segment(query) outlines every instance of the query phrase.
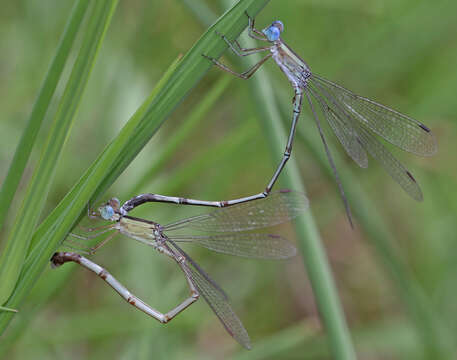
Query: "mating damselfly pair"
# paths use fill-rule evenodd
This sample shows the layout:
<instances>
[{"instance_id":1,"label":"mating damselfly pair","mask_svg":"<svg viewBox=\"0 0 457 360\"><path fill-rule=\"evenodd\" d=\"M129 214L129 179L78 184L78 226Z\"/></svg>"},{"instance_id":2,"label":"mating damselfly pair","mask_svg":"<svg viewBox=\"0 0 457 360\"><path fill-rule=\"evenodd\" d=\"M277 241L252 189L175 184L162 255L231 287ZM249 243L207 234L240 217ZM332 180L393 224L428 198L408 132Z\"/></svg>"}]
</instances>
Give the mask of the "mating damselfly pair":
<instances>
[{"instance_id":1,"label":"mating damselfly pair","mask_svg":"<svg viewBox=\"0 0 457 360\"><path fill-rule=\"evenodd\" d=\"M219 285L180 247L183 243L196 244L217 252L249 258L272 259L285 259L295 255L297 248L279 235L255 232L256 230L281 224L296 218L308 207L308 201L305 195L299 192L284 190L271 194L268 198L234 205L217 209L209 213L195 216L165 225L128 215L129 211L146 202L164 202L193 205L197 202L200 206L202 201L163 196L155 194L144 194L131 199L120 206L119 200L114 198L89 215L93 218L99 218L110 221L110 224L85 230L91 234L86 236L70 234L80 240L88 240L109 232L113 233L90 250L93 254L97 250L116 234L120 233L151 247L175 261L185 275L191 295L175 308L166 313L159 312L132 294L108 272L103 268L79 254L74 252L56 252L51 261L55 267L71 261L79 264L94 272L104 280L129 303L162 323L166 323L197 300L201 294L229 333L242 345L247 348L251 347L248 334L238 317L233 311L228 301L228 297ZM185 231L196 232L199 234L190 234ZM211 207L219 205L209 202Z\"/></svg>"},{"instance_id":2,"label":"mating damselfly pair","mask_svg":"<svg viewBox=\"0 0 457 360\"><path fill-rule=\"evenodd\" d=\"M277 235L257 233L255 230L283 223L295 218L308 207L307 198L302 193L291 191L271 192L291 153L294 136L304 96L308 103L317 126L342 196L349 220L352 224L351 213L314 105L318 104L322 113L347 153L362 168L368 167L368 154L379 161L393 178L410 195L417 200L422 200L422 193L412 174L379 142L373 134L378 135L404 150L420 155L433 155L437 148L435 138L429 129L420 122L378 103L355 94L344 88L311 72L307 64L284 43L280 36L284 29L283 23L277 20L260 32L254 26L254 19L249 17L249 35L257 40L269 42L270 46L248 49L242 48L236 40L230 41L223 34L219 34L235 53L242 56L263 52L269 52L261 61L244 73L236 73L207 54L202 54L219 67L244 79L249 79L271 56L293 85L294 92L292 124L283 158L263 192L242 198L226 201L214 202L163 196L154 194L144 194L127 201L121 206L117 199L113 199L90 215L112 222L106 226L91 230L91 234L86 236L72 235L82 239L87 239L112 231L112 235L94 247L94 252L118 232L151 247L174 260L183 272L189 286L190 296L179 305L167 313L157 311L132 294L110 274L100 266L74 252L59 252L51 259L55 267L71 260L98 274L128 302L161 322L166 323L197 300L201 294L230 334L243 346L250 348L250 341L246 330L231 308L226 294L209 276L181 247L182 243L197 244L218 252L245 257L278 259L287 258L295 254L295 247ZM162 202L191 205L221 207L212 212L189 218L163 226L152 221L128 216L129 211L146 202ZM199 234L180 234L187 230L203 232Z\"/></svg>"}]
</instances>

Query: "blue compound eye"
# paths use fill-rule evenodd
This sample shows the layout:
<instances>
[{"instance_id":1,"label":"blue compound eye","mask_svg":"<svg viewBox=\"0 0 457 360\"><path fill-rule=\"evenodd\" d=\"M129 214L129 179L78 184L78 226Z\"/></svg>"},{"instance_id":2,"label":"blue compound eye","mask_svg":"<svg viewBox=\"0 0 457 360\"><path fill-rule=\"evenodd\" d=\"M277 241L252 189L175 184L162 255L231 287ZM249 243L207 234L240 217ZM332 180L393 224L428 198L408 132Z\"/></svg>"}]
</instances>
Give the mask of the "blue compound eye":
<instances>
[{"instance_id":1,"label":"blue compound eye","mask_svg":"<svg viewBox=\"0 0 457 360\"><path fill-rule=\"evenodd\" d=\"M100 214L102 218L106 220L110 220L114 215L114 210L111 206L107 205L100 208Z\"/></svg>"},{"instance_id":2,"label":"blue compound eye","mask_svg":"<svg viewBox=\"0 0 457 360\"><path fill-rule=\"evenodd\" d=\"M269 41L275 41L279 39L281 31L278 28L278 27L273 24L271 26L267 28L262 31L265 35Z\"/></svg>"},{"instance_id":3,"label":"blue compound eye","mask_svg":"<svg viewBox=\"0 0 457 360\"><path fill-rule=\"evenodd\" d=\"M279 20L275 21L272 24L272 26L276 26L280 31L280 32L284 31L284 24Z\"/></svg>"}]
</instances>

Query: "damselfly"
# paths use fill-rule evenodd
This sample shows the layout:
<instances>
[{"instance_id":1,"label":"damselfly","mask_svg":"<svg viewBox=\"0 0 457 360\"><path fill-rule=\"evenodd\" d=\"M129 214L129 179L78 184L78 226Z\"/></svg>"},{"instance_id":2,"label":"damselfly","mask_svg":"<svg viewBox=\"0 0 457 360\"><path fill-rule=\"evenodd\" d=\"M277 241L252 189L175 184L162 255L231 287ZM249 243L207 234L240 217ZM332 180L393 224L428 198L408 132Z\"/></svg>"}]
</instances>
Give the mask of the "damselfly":
<instances>
[{"instance_id":1,"label":"damselfly","mask_svg":"<svg viewBox=\"0 0 457 360\"><path fill-rule=\"evenodd\" d=\"M248 79L271 57L287 77L294 90L292 123L286 147L281 161L266 188L258 197L266 197L271 190L290 156L295 132L302 105L303 95L305 95L317 126L342 197L351 226L352 220L350 209L323 132L314 105L316 101L334 133L348 154L361 168L368 167L367 153L379 161L396 182L412 197L420 202L424 197L414 177L376 138L373 133L404 150L423 156L433 155L437 150L436 140L428 127L418 121L371 100L355 94L341 86L311 72L309 66L280 38L285 26L281 21L274 21L271 25L260 31L255 28L253 19L247 14L249 21L249 36L257 40L269 42L270 46L246 49L241 47L237 40L231 41L224 35L218 33L222 38L238 56L246 56L262 52L270 52L251 68L242 73L237 73L210 56L203 55L223 70L244 79Z\"/></svg>"},{"instance_id":2,"label":"damselfly","mask_svg":"<svg viewBox=\"0 0 457 360\"><path fill-rule=\"evenodd\" d=\"M190 217L164 226L155 222L127 215L130 210L146 202L164 202L194 205L201 205L201 201L197 200L163 196L155 194L144 194L127 201L121 207L118 199L114 198L90 214L91 217L109 220L111 224L88 230L94 233L85 237L73 234L77 238L86 240L111 231L113 232L109 237L95 246L94 251L104 244L115 235L120 233L149 246L174 260L184 273L190 290L190 296L179 305L167 313L159 312L132 294L109 273L97 264L74 252L56 252L51 260L55 267L70 261L80 264L98 275L104 280L129 303L162 323L166 323L197 300L201 294L228 332L244 347L250 348L250 339L243 325L229 304L227 295L215 282L177 243L196 244L217 252L249 258L278 259L285 259L295 255L296 247L280 236L251 231L280 224L295 218L308 208L308 200L304 194L288 190L273 193L263 200L257 200L218 209L206 214ZM198 231L198 234L191 235L185 231ZM208 202L213 206L218 206L217 203Z\"/></svg>"}]
</instances>

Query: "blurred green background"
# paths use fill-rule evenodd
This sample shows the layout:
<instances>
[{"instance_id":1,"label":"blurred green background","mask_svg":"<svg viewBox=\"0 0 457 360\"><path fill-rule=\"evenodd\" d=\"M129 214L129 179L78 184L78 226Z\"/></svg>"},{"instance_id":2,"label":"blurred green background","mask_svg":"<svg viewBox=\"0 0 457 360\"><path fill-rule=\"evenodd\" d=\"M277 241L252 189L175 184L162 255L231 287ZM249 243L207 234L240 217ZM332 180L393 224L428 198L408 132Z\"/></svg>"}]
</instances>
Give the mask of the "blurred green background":
<instances>
[{"instance_id":1,"label":"blurred green background","mask_svg":"<svg viewBox=\"0 0 457 360\"><path fill-rule=\"evenodd\" d=\"M409 278L416 280L426 298L434 320L453 344L457 341L457 261L457 200L456 139L457 47L457 3L446 1L398 1L272 0L256 19L260 28L279 18L286 24L283 39L306 60L313 71L359 93L411 115L431 127L439 142L439 153L434 158L421 158L392 149L419 181L426 200L420 204L409 198L373 160L367 170L359 169L345 154L333 136L329 136L334 153L342 155L338 165L353 208L368 200L370 210L362 215L383 227L381 232L370 220L360 224L361 215L354 208L356 229L349 228L334 180L326 173L322 145L317 157L311 145L319 136L305 106L292 156L297 160L328 255L360 359L420 359L424 355L417 323L410 314L410 306L389 264L389 256L375 240L378 235L401 260ZM303 262L298 258L284 262L245 260L193 248L188 250L231 296L231 302L250 334L254 348L248 353L229 337L204 301L200 301L164 327L126 304L93 274L71 265L45 272L22 310L0 340L0 358L8 354L10 359L111 359L207 359L219 358L254 359L326 359L330 358ZM142 192L218 200L253 194L263 189L281 155L271 158L248 83L213 69L185 99L147 146L106 194L106 198L117 196L123 200ZM201 2L173 0L165 2L136 0L119 3L61 159L44 214L51 211L137 108L177 55L186 53L207 27L201 21L212 21L225 10L218 2L206 1L208 12L194 9ZM4 177L72 7L72 2L47 1L2 1L0 48L0 182ZM180 270L157 253L120 236L93 257L136 294L164 313L181 301L187 290ZM290 123L292 90L283 75L271 61L261 71L272 80L287 129ZM164 223L197 213L202 210L154 203L134 213ZM193 128L169 161L157 172L153 171L169 138L193 116ZM48 115L24 177L24 185L37 162L50 122ZM4 240L24 193L19 191L0 237ZM293 230L286 226L276 230L293 239ZM235 58L227 53L226 62L235 64ZM203 103L203 113L195 113Z\"/></svg>"}]
</instances>

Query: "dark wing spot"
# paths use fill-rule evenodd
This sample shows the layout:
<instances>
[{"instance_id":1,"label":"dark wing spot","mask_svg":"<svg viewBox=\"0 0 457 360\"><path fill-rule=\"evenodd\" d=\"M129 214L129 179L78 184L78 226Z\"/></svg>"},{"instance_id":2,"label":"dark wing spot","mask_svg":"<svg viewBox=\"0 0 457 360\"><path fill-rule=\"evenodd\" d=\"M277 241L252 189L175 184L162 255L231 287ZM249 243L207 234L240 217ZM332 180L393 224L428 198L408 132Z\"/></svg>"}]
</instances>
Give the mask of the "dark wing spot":
<instances>
[{"instance_id":1,"label":"dark wing spot","mask_svg":"<svg viewBox=\"0 0 457 360\"><path fill-rule=\"evenodd\" d=\"M427 132L431 132L431 130L423 124L418 124L420 128L421 128L425 131Z\"/></svg>"},{"instance_id":2,"label":"dark wing spot","mask_svg":"<svg viewBox=\"0 0 457 360\"><path fill-rule=\"evenodd\" d=\"M416 183L416 181L412 174L407 170L406 169L406 173L411 180Z\"/></svg>"}]
</instances>

